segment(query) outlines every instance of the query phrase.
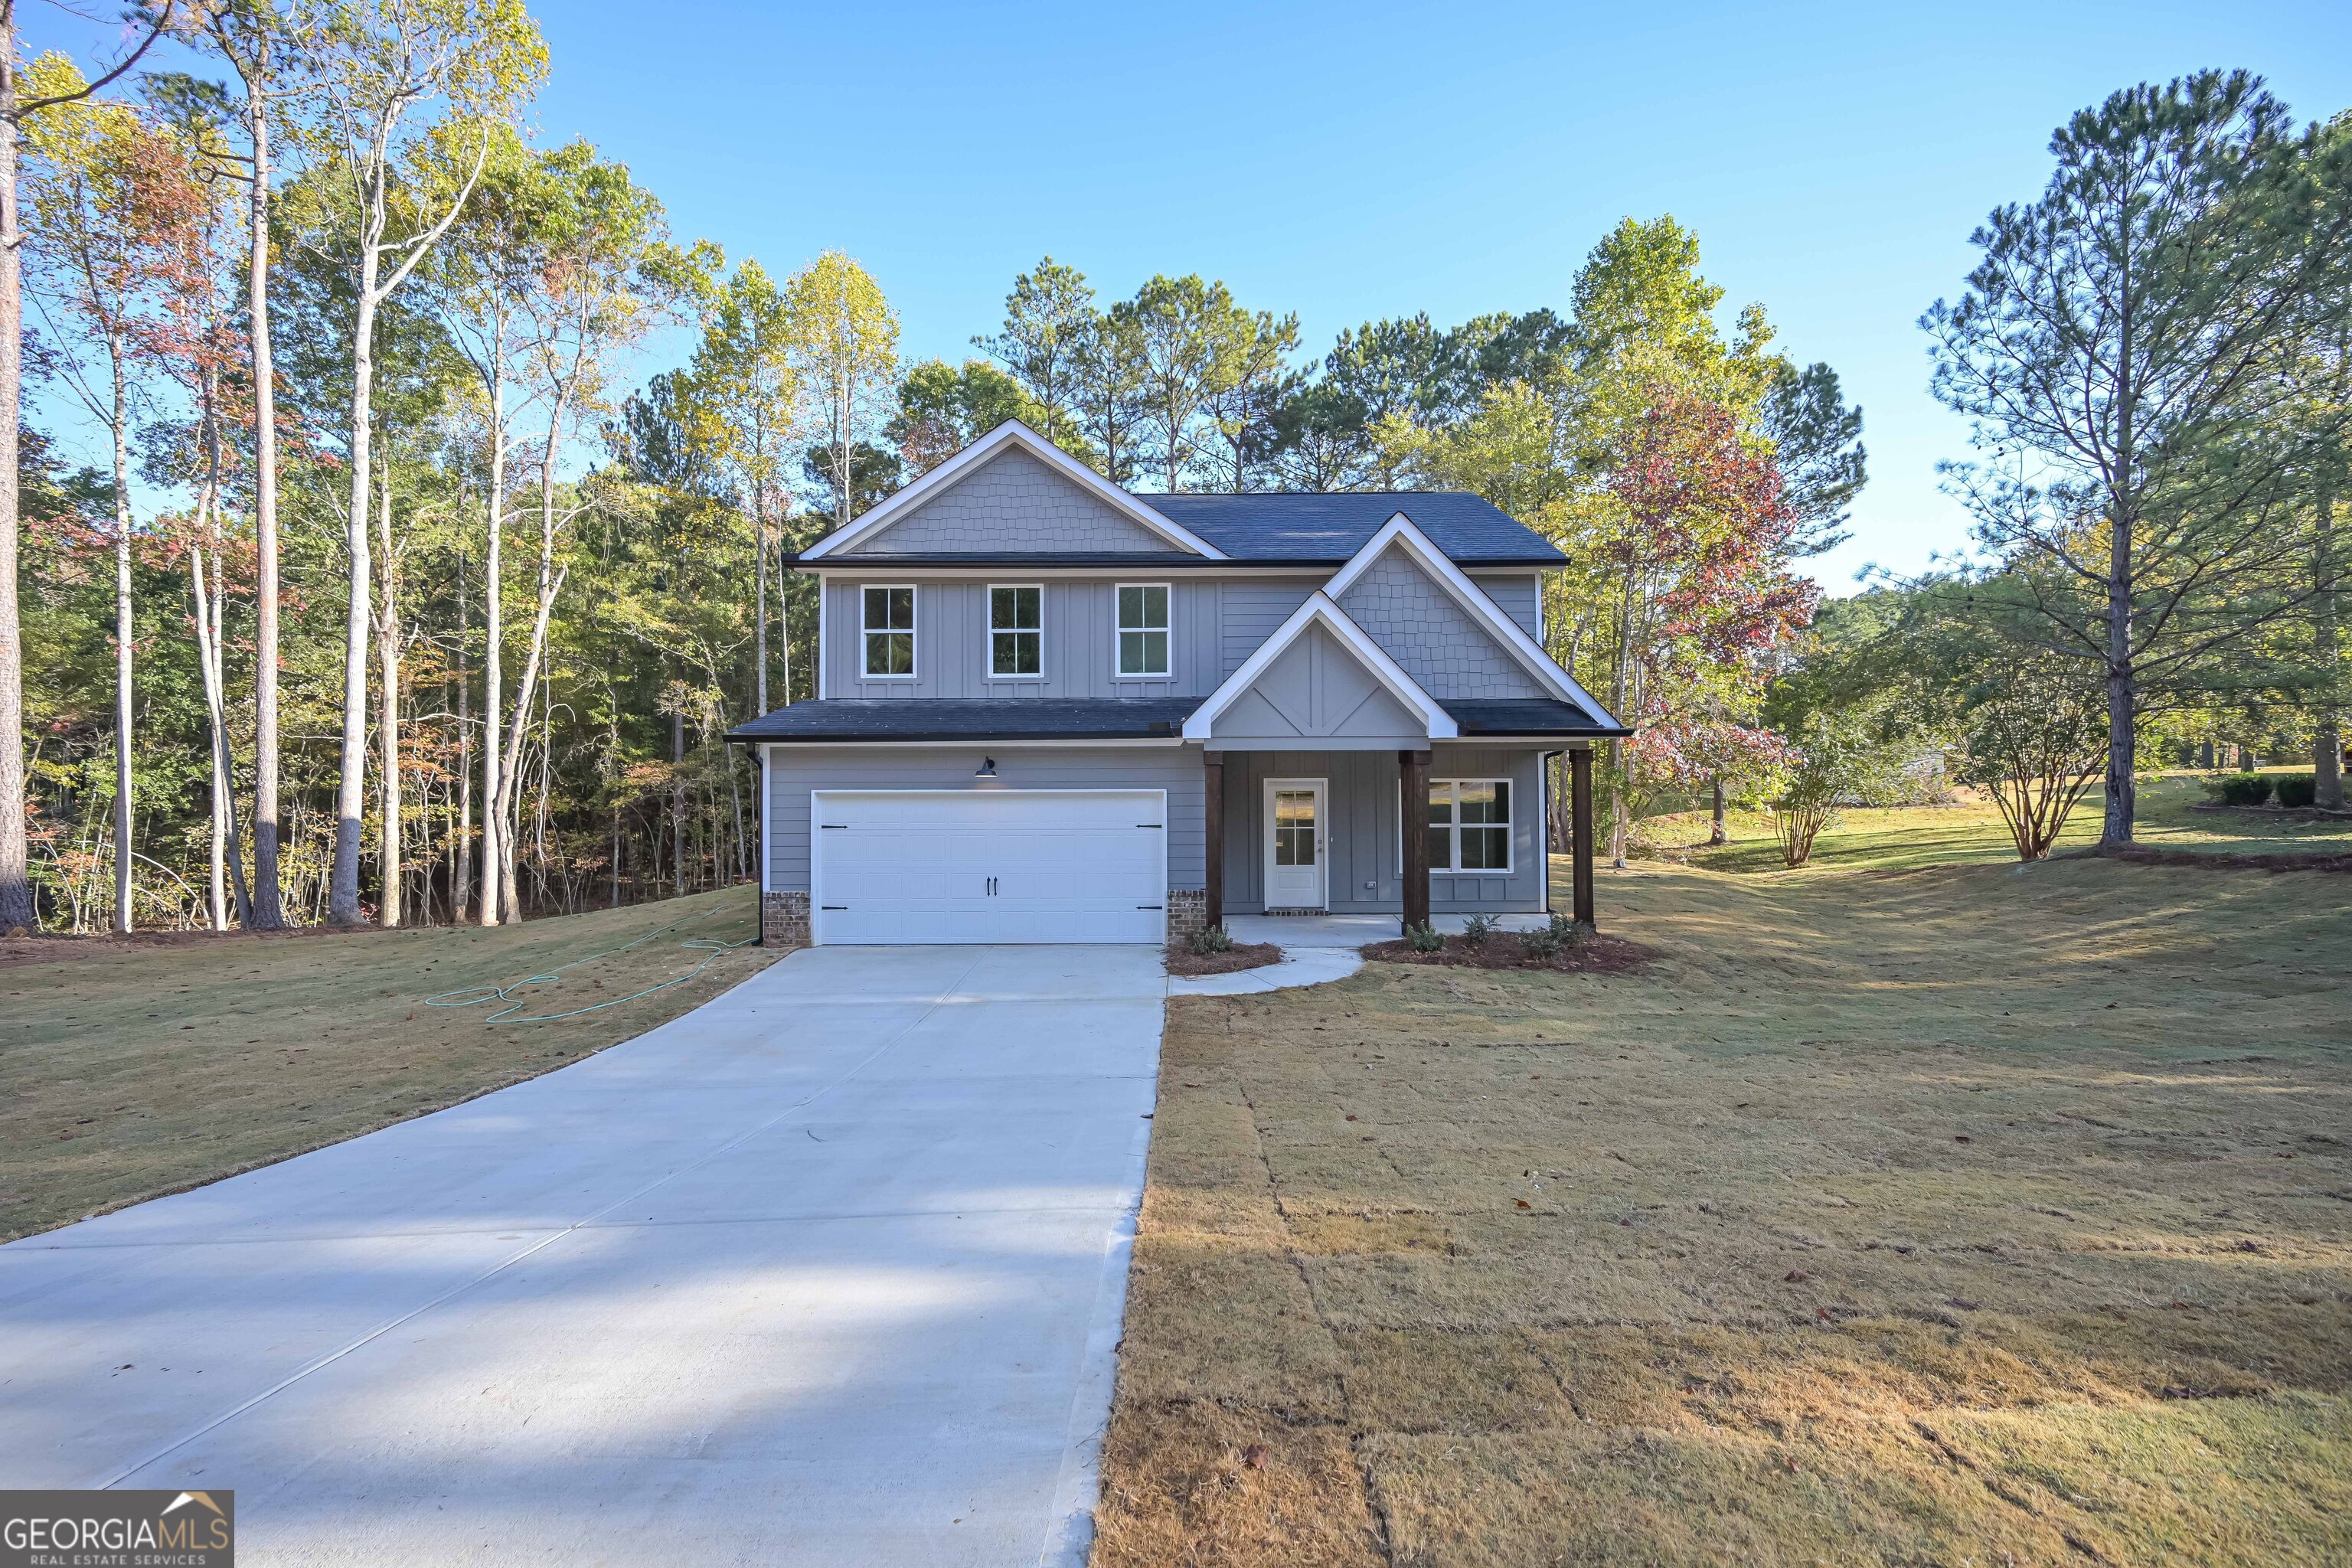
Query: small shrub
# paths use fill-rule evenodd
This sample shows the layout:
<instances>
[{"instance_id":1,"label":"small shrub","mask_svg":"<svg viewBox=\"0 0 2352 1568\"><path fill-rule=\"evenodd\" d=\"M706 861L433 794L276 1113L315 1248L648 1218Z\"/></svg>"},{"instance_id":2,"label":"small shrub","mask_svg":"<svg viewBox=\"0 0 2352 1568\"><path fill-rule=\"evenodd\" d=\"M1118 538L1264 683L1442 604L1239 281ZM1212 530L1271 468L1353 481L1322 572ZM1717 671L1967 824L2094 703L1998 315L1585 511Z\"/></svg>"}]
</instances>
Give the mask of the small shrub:
<instances>
[{"instance_id":1,"label":"small shrub","mask_svg":"<svg viewBox=\"0 0 2352 1568\"><path fill-rule=\"evenodd\" d=\"M1558 945L1573 946L1584 936L1584 928L1570 914L1556 912L1549 918L1549 933Z\"/></svg>"},{"instance_id":2,"label":"small shrub","mask_svg":"<svg viewBox=\"0 0 2352 1568\"><path fill-rule=\"evenodd\" d=\"M2260 805L2271 797L2274 781L2268 775L2253 773L2244 773L2222 778L2219 784L2219 797L2222 804L2232 806L2249 807Z\"/></svg>"},{"instance_id":3,"label":"small shrub","mask_svg":"<svg viewBox=\"0 0 2352 1568\"><path fill-rule=\"evenodd\" d=\"M1219 925L1205 927L1192 934L1189 940L1190 950L1195 954L1209 955L1230 952L1234 945L1232 936L1225 927Z\"/></svg>"},{"instance_id":4,"label":"small shrub","mask_svg":"<svg viewBox=\"0 0 2352 1568\"><path fill-rule=\"evenodd\" d=\"M1463 935L1465 943L1474 947L1481 946L1497 929L1497 922L1493 916L1484 913L1471 915L1466 921Z\"/></svg>"},{"instance_id":5,"label":"small shrub","mask_svg":"<svg viewBox=\"0 0 2352 1568\"><path fill-rule=\"evenodd\" d=\"M1557 955L1562 944L1562 937L1556 930L1549 928L1522 933L1520 940L1523 952L1528 958L1548 961Z\"/></svg>"},{"instance_id":6,"label":"small shrub","mask_svg":"<svg viewBox=\"0 0 2352 1568\"><path fill-rule=\"evenodd\" d=\"M2274 780L2274 798L2280 806L2289 808L2307 808L2315 804L2316 796L2316 776L2312 774L2278 775Z\"/></svg>"},{"instance_id":7,"label":"small shrub","mask_svg":"<svg viewBox=\"0 0 2352 1568\"><path fill-rule=\"evenodd\" d=\"M1404 934L1412 950L1418 952L1434 952L1443 950L1444 940L1432 924L1406 925Z\"/></svg>"}]
</instances>

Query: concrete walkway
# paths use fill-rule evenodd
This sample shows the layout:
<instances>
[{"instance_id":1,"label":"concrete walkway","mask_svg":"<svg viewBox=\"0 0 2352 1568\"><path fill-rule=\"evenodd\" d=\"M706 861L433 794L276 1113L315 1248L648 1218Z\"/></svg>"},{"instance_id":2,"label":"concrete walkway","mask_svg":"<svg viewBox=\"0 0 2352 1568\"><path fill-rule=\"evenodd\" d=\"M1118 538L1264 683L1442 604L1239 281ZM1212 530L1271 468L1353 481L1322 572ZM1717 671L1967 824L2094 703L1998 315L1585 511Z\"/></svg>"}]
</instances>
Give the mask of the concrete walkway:
<instances>
[{"instance_id":1,"label":"concrete walkway","mask_svg":"<svg viewBox=\"0 0 2352 1568\"><path fill-rule=\"evenodd\" d=\"M1155 948L824 949L796 954L706 1005L626 1045L514 1088L255 1173L0 1247L0 1486L235 1488L243 1561L255 1563L1031 1563L1079 1561L1085 1548L1153 1099L1164 977Z\"/></svg>"}]
</instances>

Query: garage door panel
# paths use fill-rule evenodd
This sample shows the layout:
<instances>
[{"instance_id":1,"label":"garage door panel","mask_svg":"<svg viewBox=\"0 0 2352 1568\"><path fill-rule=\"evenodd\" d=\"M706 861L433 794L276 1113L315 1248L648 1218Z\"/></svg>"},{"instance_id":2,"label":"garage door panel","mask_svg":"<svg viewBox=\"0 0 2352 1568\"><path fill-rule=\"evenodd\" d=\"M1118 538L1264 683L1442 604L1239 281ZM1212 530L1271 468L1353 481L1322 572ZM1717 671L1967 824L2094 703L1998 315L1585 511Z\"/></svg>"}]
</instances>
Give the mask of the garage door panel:
<instances>
[{"instance_id":1,"label":"garage door panel","mask_svg":"<svg viewBox=\"0 0 2352 1568\"><path fill-rule=\"evenodd\" d=\"M817 792L812 802L817 826L817 940L824 943L1160 942L1163 937L1166 865L1164 797L1160 791Z\"/></svg>"}]
</instances>

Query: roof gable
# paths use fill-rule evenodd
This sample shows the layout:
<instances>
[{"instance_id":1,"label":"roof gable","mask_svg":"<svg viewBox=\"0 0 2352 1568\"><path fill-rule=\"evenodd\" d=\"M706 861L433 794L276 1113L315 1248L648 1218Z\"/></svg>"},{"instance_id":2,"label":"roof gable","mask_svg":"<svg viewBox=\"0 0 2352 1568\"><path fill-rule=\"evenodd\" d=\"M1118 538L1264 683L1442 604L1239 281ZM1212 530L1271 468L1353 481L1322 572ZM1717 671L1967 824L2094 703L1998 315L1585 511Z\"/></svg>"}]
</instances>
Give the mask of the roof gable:
<instances>
[{"instance_id":1,"label":"roof gable","mask_svg":"<svg viewBox=\"0 0 2352 1568\"><path fill-rule=\"evenodd\" d=\"M1221 559L1223 553L1109 482L1018 421L1009 421L851 523L803 552L800 559L933 554L1076 552L1182 554Z\"/></svg>"},{"instance_id":2,"label":"roof gable","mask_svg":"<svg viewBox=\"0 0 2352 1568\"><path fill-rule=\"evenodd\" d=\"M1335 599L1351 598L1354 589L1375 573L1388 573L1387 559L1392 551L1399 552L1508 653L1542 689L1541 695L1575 703L1609 728L1617 728L1617 721L1457 566L1433 544L1406 514L1400 512L1391 519L1326 585L1325 592Z\"/></svg>"},{"instance_id":3,"label":"roof gable","mask_svg":"<svg viewBox=\"0 0 2352 1568\"><path fill-rule=\"evenodd\" d=\"M1529 672L1519 658L1403 550L1391 543L1337 597L1340 606L1433 695L1440 699L1513 700L1547 698L1555 694Z\"/></svg>"},{"instance_id":4,"label":"roof gable","mask_svg":"<svg viewBox=\"0 0 2352 1568\"><path fill-rule=\"evenodd\" d=\"M1274 738L1286 741L1345 737L1357 745L1365 738L1452 739L1459 730L1445 710L1327 595L1317 591L1187 718L1182 732L1188 741Z\"/></svg>"}]
</instances>

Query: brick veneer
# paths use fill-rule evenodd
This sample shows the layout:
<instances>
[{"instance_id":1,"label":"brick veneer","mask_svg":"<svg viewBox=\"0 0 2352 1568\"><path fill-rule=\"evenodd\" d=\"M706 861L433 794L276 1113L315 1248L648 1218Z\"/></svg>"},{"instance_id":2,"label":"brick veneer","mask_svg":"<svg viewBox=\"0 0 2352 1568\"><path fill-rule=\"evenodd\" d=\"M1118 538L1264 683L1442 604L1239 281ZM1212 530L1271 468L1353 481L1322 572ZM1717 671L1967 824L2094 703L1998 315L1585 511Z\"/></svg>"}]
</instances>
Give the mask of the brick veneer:
<instances>
[{"instance_id":1,"label":"brick veneer","mask_svg":"<svg viewBox=\"0 0 2352 1568\"><path fill-rule=\"evenodd\" d=\"M804 891L766 892L761 897L761 945L790 951L812 945L810 894Z\"/></svg>"},{"instance_id":2,"label":"brick veneer","mask_svg":"<svg viewBox=\"0 0 2352 1568\"><path fill-rule=\"evenodd\" d=\"M1167 938L1172 942L1184 941L1202 929L1206 922L1207 894L1205 889L1171 889L1166 894Z\"/></svg>"}]
</instances>

